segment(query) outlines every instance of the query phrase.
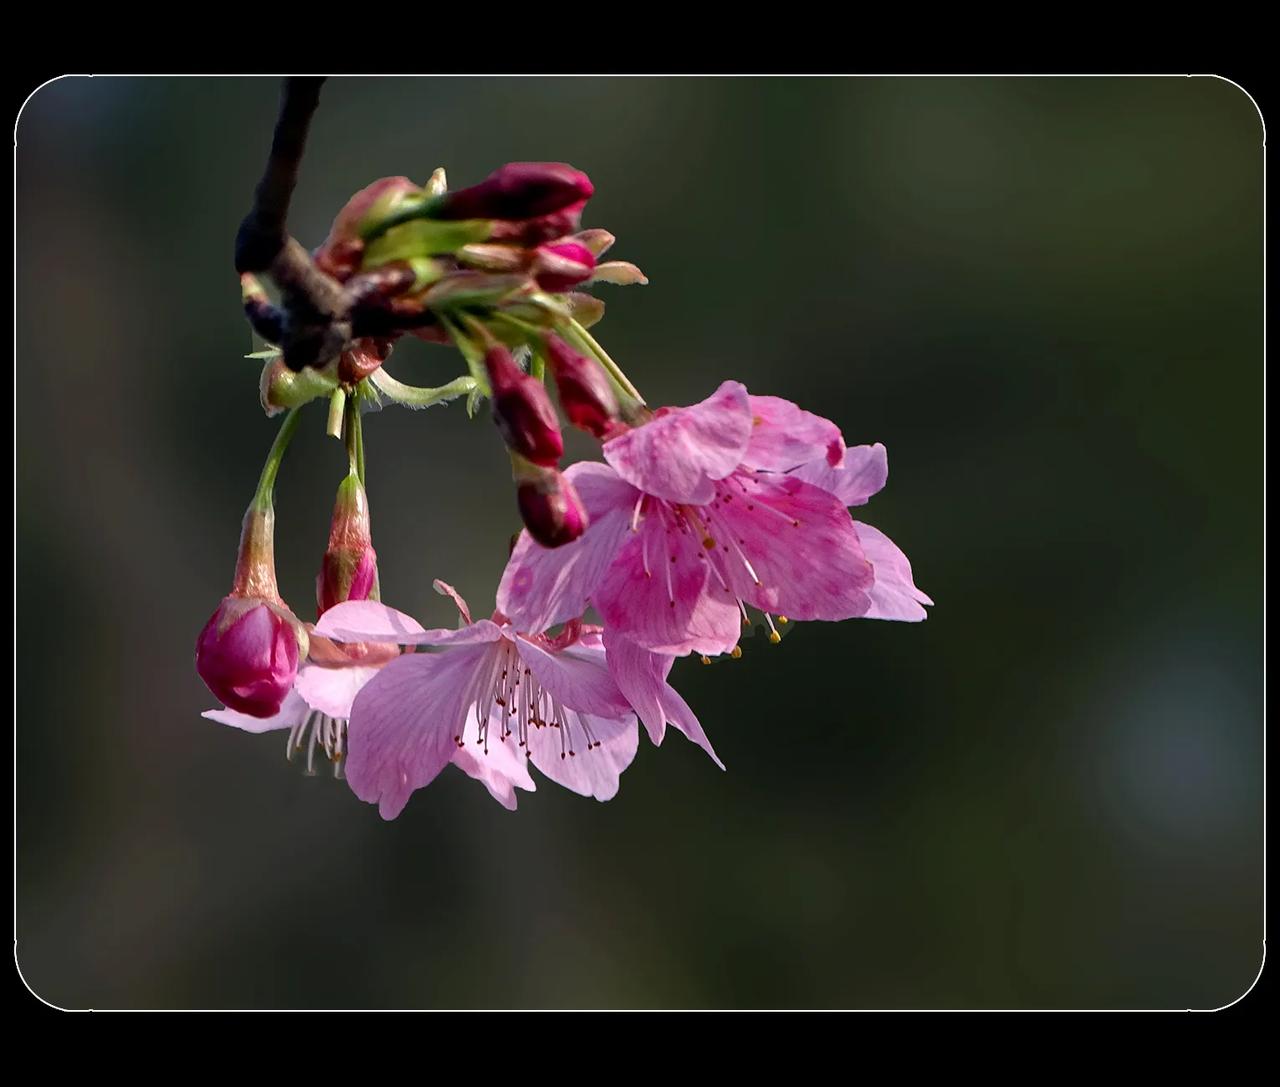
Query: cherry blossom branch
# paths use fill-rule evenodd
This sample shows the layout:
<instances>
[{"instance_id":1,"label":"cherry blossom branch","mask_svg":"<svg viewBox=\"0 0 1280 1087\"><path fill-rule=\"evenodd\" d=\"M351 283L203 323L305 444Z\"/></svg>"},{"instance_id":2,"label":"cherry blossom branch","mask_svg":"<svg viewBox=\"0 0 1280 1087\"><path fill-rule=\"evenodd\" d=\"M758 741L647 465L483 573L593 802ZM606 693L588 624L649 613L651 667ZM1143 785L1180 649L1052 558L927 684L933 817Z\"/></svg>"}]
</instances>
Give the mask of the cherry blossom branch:
<instances>
[{"instance_id":1,"label":"cherry blossom branch","mask_svg":"<svg viewBox=\"0 0 1280 1087\"><path fill-rule=\"evenodd\" d=\"M321 364L337 356L351 339L351 299L340 283L316 267L308 251L287 233L287 215L298 174L311 120L318 105L323 78L292 78L284 80L277 120L266 166L255 191L253 206L240 225L235 243L235 265L240 274L266 273L281 291L281 306L275 307L261 297L246 305L246 312L259 334L274 334L290 370L300 370L303 366Z\"/></svg>"}]
</instances>

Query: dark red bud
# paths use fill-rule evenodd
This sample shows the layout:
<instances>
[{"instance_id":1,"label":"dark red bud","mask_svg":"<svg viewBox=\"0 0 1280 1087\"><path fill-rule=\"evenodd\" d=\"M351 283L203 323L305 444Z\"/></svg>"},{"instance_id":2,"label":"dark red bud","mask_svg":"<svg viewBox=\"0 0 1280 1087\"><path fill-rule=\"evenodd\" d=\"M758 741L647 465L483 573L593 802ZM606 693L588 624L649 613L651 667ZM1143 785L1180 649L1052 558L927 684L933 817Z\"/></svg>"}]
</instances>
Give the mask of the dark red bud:
<instances>
[{"instance_id":1,"label":"dark red bud","mask_svg":"<svg viewBox=\"0 0 1280 1087\"><path fill-rule=\"evenodd\" d=\"M590 249L572 240L540 245L534 255L533 272L538 285L544 290L555 293L566 291L591 278L595 265L595 258Z\"/></svg>"},{"instance_id":2,"label":"dark red bud","mask_svg":"<svg viewBox=\"0 0 1280 1087\"><path fill-rule=\"evenodd\" d=\"M563 453L563 441L554 409L542 383L521 370L505 347L496 344L486 352L485 361L492 392L492 408L495 421L509 449L533 463L546 467L555 467Z\"/></svg>"},{"instance_id":3,"label":"dark red bud","mask_svg":"<svg viewBox=\"0 0 1280 1087\"><path fill-rule=\"evenodd\" d=\"M379 179L353 195L335 218L325 242L315 252L313 258L317 266L329 275L344 281L358 271L364 247L360 232L364 219L377 209L389 209L398 201L419 189L409 178L400 176Z\"/></svg>"},{"instance_id":4,"label":"dark red bud","mask_svg":"<svg viewBox=\"0 0 1280 1087\"><path fill-rule=\"evenodd\" d=\"M532 246L570 234L579 229L586 200L581 200L549 215L513 221L496 221L492 223L488 241L492 243L502 243Z\"/></svg>"},{"instance_id":5,"label":"dark red bud","mask_svg":"<svg viewBox=\"0 0 1280 1087\"><path fill-rule=\"evenodd\" d=\"M555 548L571 542L581 536L588 524L587 513L574 487L562 474L553 469L537 477L519 482L517 490L518 504L522 519L531 536L544 547Z\"/></svg>"},{"instance_id":6,"label":"dark red bud","mask_svg":"<svg viewBox=\"0 0 1280 1087\"><path fill-rule=\"evenodd\" d=\"M353 384L357 383L367 377L379 368L390 354L394 342L391 338L373 337L365 337L353 341L348 349L341 354L339 364L339 377L341 381Z\"/></svg>"},{"instance_id":7,"label":"dark red bud","mask_svg":"<svg viewBox=\"0 0 1280 1087\"><path fill-rule=\"evenodd\" d=\"M596 361L578 353L556 336L549 334L546 338L547 360L554 376L561 405L570 423L602 440L613 430L619 418L618 402L606 373Z\"/></svg>"},{"instance_id":8,"label":"dark red bud","mask_svg":"<svg viewBox=\"0 0 1280 1087\"><path fill-rule=\"evenodd\" d=\"M495 171L483 181L471 187L443 194L430 210L433 218L449 220L481 219L522 220L549 215L592 196L593 186L586 174L562 163L509 163Z\"/></svg>"}]
</instances>

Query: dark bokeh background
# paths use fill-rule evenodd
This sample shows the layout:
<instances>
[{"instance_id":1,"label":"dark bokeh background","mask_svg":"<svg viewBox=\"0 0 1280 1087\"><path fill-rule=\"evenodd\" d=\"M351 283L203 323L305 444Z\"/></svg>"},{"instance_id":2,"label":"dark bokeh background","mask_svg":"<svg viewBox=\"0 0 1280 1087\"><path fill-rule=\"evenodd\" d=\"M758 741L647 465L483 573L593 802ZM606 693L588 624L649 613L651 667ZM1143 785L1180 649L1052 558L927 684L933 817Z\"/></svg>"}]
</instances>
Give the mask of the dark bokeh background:
<instances>
[{"instance_id":1,"label":"dark bokeh background","mask_svg":"<svg viewBox=\"0 0 1280 1087\"><path fill-rule=\"evenodd\" d=\"M1218 1007L1249 988L1262 958L1262 131L1253 103L1220 79L518 79L334 80L325 89L290 225L313 246L349 193L377 176L446 167L456 187L511 159L569 160L597 183L585 224L609 227L652 285L601 289L611 310L597 332L654 403L692 401L730 376L833 417L851 442L885 442L891 482L864 513L905 548L936 606L925 624L803 624L776 649L755 638L740 662L673 672L730 769L723 774L680 736L641 749L617 799L603 806L545 784L510 815L451 770L388 825L333 779L305 777L283 759L283 736L250 737L198 717L213 702L191 667L194 637L229 585L240 519L276 425L261 416L230 251L275 118L274 80L91 80L54 81L27 103L17 127L18 326L18 960L29 986L62 1007ZM419 415L390 409L367 420L370 491L385 597L431 624L453 622L430 579L444 576L487 611L516 519L504 455L489 423L454 405ZM306 610L344 457L314 406L281 474L277 550L284 595ZM432 385L459 372L446 352L415 343L392 360L400 378Z\"/></svg>"}]
</instances>

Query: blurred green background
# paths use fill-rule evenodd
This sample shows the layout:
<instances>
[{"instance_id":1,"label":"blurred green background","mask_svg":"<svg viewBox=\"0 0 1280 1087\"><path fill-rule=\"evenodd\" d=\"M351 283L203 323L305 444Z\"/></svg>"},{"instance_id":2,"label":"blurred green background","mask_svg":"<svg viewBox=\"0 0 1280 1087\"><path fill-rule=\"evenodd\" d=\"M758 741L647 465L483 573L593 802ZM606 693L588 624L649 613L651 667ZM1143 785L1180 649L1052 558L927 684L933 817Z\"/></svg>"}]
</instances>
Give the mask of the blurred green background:
<instances>
[{"instance_id":1,"label":"blurred green background","mask_svg":"<svg viewBox=\"0 0 1280 1087\"><path fill-rule=\"evenodd\" d=\"M608 227L651 285L597 290L610 307L598 335L656 405L701 399L728 376L830 416L853 442L886 443L890 484L861 514L903 546L936 606L925 624L801 624L779 648L754 638L741 661L672 672L729 767L723 774L679 735L641 748L617 798L602 806L544 782L512 816L451 769L388 825L340 783L285 763L283 735L249 736L199 718L214 703L193 670L194 637L229 586L240 519L276 425L262 416L231 257L234 233L262 166L278 98L276 80L63 78L38 90L17 123L17 842L17 957L27 983L46 1001L73 1008L578 1007L1219 1007L1250 987L1262 956L1262 129L1243 91L1217 78L960 79L518 78L331 81L324 90L290 222L295 235L314 246L347 196L375 177L446 167L456 188L513 159L567 160L597 184L583 225ZM490 423L455 404L416 415L391 408L366 420L370 495L385 598L433 625L454 621L430 579L443 576L487 613L517 518L504 453ZM345 456L313 406L280 474L277 551L283 594L306 613ZM460 373L455 356L418 342L397 350L389 368L402 379L431 385Z\"/></svg>"}]
</instances>

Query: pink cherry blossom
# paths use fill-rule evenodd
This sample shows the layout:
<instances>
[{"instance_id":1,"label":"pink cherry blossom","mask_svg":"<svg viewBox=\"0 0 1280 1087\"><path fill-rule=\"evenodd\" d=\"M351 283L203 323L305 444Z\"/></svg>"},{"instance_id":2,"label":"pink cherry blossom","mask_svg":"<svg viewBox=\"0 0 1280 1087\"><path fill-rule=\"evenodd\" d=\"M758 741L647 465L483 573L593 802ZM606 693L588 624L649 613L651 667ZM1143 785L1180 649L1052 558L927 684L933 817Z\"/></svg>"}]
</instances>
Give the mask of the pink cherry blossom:
<instances>
[{"instance_id":1,"label":"pink cherry blossom","mask_svg":"<svg viewBox=\"0 0 1280 1087\"><path fill-rule=\"evenodd\" d=\"M428 785L448 763L464 757L484 766L533 763L545 776L581 795L607 801L617 793L620 775L634 758L637 746L636 714L609 669L600 632L572 627L559 639L520 633L500 614L473 622L464 602L443 582L436 586L458 601L464 625L455 630L424 630L409 616L371 601L347 602L327 611L316 626L317 633L339 641L390 642L433 647L437 652L407 654L390 663L355 697L350 726L347 777L357 797L377 804L384 819L396 818L414 790ZM627 680L646 700L646 726L670 713L696 742L706 742L693 715L669 686L658 662L656 670ZM523 789L534 787L526 780L512 780ZM643 666L641 650L636 649L637 671Z\"/></svg>"},{"instance_id":2,"label":"pink cherry blossom","mask_svg":"<svg viewBox=\"0 0 1280 1087\"><path fill-rule=\"evenodd\" d=\"M651 420L603 444L606 465L579 462L566 472L586 508L590 525L580 539L550 552L524 533L510 559L498 592L498 607L524 630L542 630L582 614L589 603L602 615L607 629L660 656L724 653L737 646L747 606L799 620L838 620L862 616L923 618L904 605L903 595L915 591L902 553L874 530L864 534L848 515L847 504L864 499L883 483L875 452L848 451L835 424L776 397L751 397L739 382L728 381L704 402L689 407L660 409Z\"/></svg>"}]
</instances>

